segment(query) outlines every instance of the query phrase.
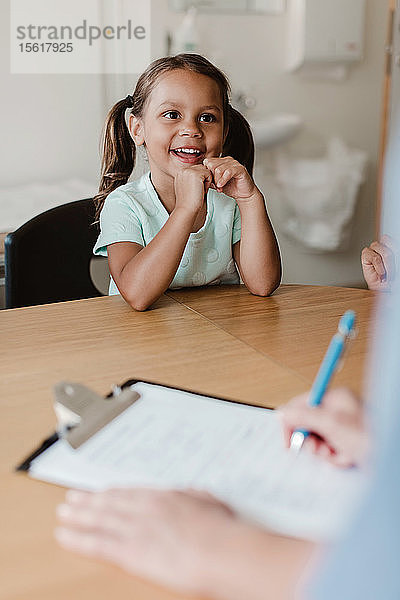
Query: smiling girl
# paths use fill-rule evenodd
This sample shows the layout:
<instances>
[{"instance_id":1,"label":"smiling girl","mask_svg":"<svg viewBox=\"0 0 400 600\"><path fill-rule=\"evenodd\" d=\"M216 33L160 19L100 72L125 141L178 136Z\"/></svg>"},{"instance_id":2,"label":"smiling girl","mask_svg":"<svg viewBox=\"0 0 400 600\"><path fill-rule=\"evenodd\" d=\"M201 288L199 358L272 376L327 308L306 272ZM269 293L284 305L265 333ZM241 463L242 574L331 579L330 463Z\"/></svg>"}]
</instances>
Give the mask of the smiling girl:
<instances>
[{"instance_id":1,"label":"smiling girl","mask_svg":"<svg viewBox=\"0 0 400 600\"><path fill-rule=\"evenodd\" d=\"M271 294L280 283L281 265L278 245L266 211L264 199L246 168L228 152L245 161L251 173L254 145L249 127L245 119L228 103L229 84L224 74L207 60L197 54L181 54L155 60L139 78L133 95L117 102L108 115L105 131L101 184L95 200L101 231L93 252L98 255L107 256L111 275L109 294L120 294L135 310L145 310L169 288L206 285L239 283L239 273L250 293L263 296ZM134 166L137 146L145 146L150 170L138 180L127 183Z\"/></svg>"}]
</instances>

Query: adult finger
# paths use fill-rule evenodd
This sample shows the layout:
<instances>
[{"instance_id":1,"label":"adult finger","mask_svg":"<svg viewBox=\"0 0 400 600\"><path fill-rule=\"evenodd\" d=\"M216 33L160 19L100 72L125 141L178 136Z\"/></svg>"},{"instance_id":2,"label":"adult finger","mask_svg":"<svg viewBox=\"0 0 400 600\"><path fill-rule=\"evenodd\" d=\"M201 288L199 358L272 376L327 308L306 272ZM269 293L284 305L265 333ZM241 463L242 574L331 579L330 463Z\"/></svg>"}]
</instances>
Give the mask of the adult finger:
<instances>
[{"instance_id":1,"label":"adult finger","mask_svg":"<svg viewBox=\"0 0 400 600\"><path fill-rule=\"evenodd\" d=\"M124 544L117 538L102 531L91 532L65 527L56 527L54 534L56 539L63 548L74 551L89 557L106 559L122 566L124 565Z\"/></svg>"},{"instance_id":2,"label":"adult finger","mask_svg":"<svg viewBox=\"0 0 400 600\"><path fill-rule=\"evenodd\" d=\"M237 514L231 507L220 500L212 494L204 490L200 490L191 488L189 488L180 492L182 495L199 501L203 504L205 503L211 506L218 508L227 513L231 515Z\"/></svg>"},{"instance_id":3,"label":"adult finger","mask_svg":"<svg viewBox=\"0 0 400 600\"><path fill-rule=\"evenodd\" d=\"M116 535L123 536L126 530L126 515L120 512L116 509L102 509L98 507L83 507L76 505L62 504L57 507L56 511L58 519L64 524L87 532L92 531L101 531Z\"/></svg>"},{"instance_id":4,"label":"adult finger","mask_svg":"<svg viewBox=\"0 0 400 600\"><path fill-rule=\"evenodd\" d=\"M286 426L289 430L304 429L309 432L318 436L328 445L333 448L337 448L338 440L337 430L339 425L335 416L331 412L320 407L310 407L306 410L298 409L294 409L284 414L283 418Z\"/></svg>"},{"instance_id":5,"label":"adult finger","mask_svg":"<svg viewBox=\"0 0 400 600\"><path fill-rule=\"evenodd\" d=\"M66 495L66 503L71 506L84 508L101 511L104 510L114 510L119 512L132 514L134 512L153 511L159 507L168 491L149 488L122 488L110 489L93 493L89 493L76 490L69 490Z\"/></svg>"}]
</instances>

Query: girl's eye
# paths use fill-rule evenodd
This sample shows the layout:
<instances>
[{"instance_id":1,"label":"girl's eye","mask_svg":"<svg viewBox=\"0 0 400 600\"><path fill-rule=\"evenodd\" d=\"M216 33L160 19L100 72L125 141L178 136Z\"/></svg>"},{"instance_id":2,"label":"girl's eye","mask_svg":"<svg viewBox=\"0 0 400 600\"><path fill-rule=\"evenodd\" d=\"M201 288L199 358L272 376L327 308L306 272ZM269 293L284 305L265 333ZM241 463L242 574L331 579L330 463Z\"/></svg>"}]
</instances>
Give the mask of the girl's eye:
<instances>
[{"instance_id":1,"label":"girl's eye","mask_svg":"<svg viewBox=\"0 0 400 600\"><path fill-rule=\"evenodd\" d=\"M209 113L205 113L200 116L200 121L206 122L208 123L216 121L216 117L213 114Z\"/></svg>"},{"instance_id":2,"label":"girl's eye","mask_svg":"<svg viewBox=\"0 0 400 600\"><path fill-rule=\"evenodd\" d=\"M169 111L165 113L164 114L163 116L169 119L175 119L179 118L179 113L176 111Z\"/></svg>"}]
</instances>

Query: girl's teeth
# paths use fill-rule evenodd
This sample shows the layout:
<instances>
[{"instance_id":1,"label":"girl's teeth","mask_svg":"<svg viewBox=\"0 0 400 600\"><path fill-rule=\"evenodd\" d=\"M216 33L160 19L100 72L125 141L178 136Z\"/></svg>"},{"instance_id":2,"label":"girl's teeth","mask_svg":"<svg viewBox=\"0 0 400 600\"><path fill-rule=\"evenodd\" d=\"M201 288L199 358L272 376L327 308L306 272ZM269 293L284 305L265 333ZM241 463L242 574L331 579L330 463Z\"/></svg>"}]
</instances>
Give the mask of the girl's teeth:
<instances>
[{"instance_id":1,"label":"girl's teeth","mask_svg":"<svg viewBox=\"0 0 400 600\"><path fill-rule=\"evenodd\" d=\"M193 149L178 149L175 151L191 154L200 154L200 151Z\"/></svg>"}]
</instances>

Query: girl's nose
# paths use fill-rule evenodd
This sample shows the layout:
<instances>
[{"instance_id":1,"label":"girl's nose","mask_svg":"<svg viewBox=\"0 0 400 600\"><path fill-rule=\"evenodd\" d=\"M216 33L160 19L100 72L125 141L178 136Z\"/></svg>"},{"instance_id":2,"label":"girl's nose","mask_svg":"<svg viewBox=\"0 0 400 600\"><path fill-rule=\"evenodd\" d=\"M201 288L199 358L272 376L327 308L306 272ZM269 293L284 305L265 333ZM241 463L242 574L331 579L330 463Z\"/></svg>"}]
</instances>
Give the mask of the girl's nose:
<instances>
[{"instance_id":1,"label":"girl's nose","mask_svg":"<svg viewBox=\"0 0 400 600\"><path fill-rule=\"evenodd\" d=\"M202 133L198 123L197 121L192 121L194 122L190 122L182 123L182 126L179 132L179 135L183 136L196 137L201 137Z\"/></svg>"}]
</instances>

